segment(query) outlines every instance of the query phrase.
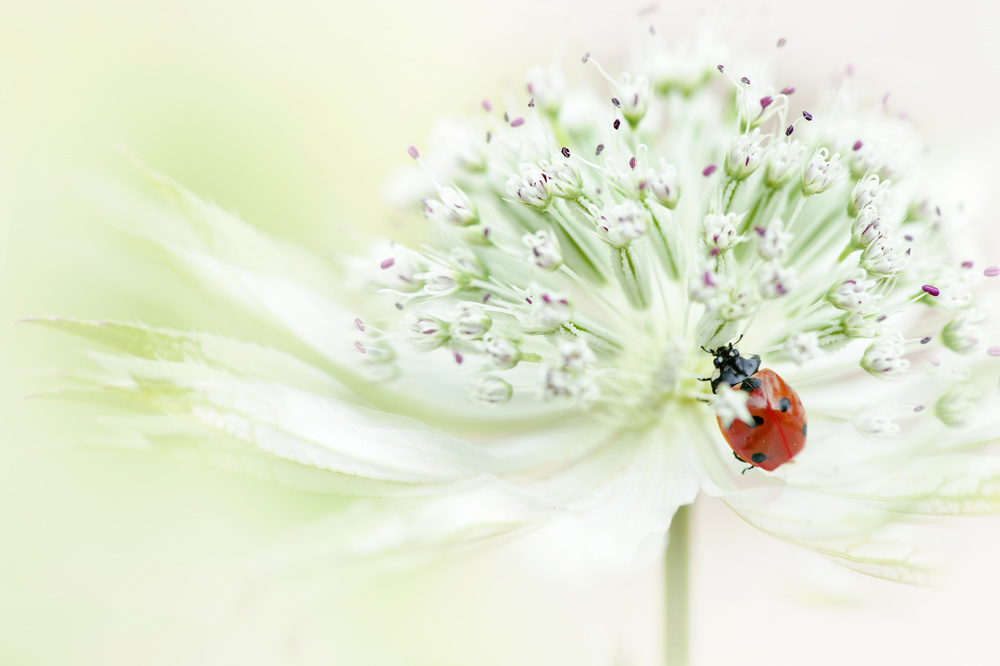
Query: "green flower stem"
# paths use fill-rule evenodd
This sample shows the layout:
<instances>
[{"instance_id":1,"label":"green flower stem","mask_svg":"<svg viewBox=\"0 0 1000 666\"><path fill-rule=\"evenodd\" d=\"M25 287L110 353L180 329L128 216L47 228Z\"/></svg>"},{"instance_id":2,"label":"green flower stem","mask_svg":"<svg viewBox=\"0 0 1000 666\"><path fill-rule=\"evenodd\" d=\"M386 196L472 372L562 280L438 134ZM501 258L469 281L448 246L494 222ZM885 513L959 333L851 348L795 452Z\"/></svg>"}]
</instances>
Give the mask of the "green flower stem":
<instances>
[{"instance_id":1,"label":"green flower stem","mask_svg":"<svg viewBox=\"0 0 1000 666\"><path fill-rule=\"evenodd\" d=\"M689 506L681 506L673 517L669 531L669 542L665 558L665 606L666 638L665 663L669 666L686 666L689 662L689 616L688 587L689 567L688 518Z\"/></svg>"}]
</instances>

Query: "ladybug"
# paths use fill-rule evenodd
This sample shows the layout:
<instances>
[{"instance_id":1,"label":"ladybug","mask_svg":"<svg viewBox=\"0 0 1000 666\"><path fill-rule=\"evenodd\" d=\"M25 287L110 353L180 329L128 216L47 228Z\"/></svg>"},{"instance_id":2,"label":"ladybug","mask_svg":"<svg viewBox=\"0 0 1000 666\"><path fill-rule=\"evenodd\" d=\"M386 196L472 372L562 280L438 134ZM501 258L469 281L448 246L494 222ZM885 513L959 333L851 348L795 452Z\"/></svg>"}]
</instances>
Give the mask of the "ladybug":
<instances>
[{"instance_id":1,"label":"ladybug","mask_svg":"<svg viewBox=\"0 0 1000 666\"><path fill-rule=\"evenodd\" d=\"M774 370L760 369L761 361L758 355L744 356L730 343L714 350L703 349L714 356L715 374L703 381L710 381L713 393L723 390L743 390L750 394L746 403L755 425L750 425L736 419L725 429L720 418L718 426L737 459L770 472L792 458L804 447L807 431L806 413L798 395Z\"/></svg>"}]
</instances>

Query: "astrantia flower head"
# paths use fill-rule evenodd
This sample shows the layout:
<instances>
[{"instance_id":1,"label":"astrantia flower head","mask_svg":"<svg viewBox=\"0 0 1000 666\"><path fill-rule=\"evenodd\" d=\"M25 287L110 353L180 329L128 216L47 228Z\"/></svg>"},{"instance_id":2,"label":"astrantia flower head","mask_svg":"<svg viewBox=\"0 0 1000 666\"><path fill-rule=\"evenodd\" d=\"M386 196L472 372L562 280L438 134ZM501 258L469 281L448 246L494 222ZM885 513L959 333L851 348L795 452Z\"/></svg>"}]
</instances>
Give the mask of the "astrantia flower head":
<instances>
[{"instance_id":1,"label":"astrantia flower head","mask_svg":"<svg viewBox=\"0 0 1000 666\"><path fill-rule=\"evenodd\" d=\"M270 241L158 175L153 177L179 204L192 233L128 210L136 230L177 254L186 268L255 314L293 334L274 348L135 325L50 319L48 323L112 343L124 356L105 358L98 390L128 396L170 419L142 418L133 427L207 434L226 452L237 442L245 470L270 460L272 478L348 495L410 497L354 554L534 530L553 522L585 536L593 551L626 563L644 543L657 551L674 512L702 491L722 498L752 524L866 573L906 580L922 579L924 568L911 549L894 547L885 528L903 513L944 513L998 508L1000 466L964 451L995 436L983 428L954 430L987 419L997 361L972 356L983 336L972 263L948 253L960 222L917 198L926 188L874 147L894 145L910 134L908 123L881 105L799 107L794 87L732 63L716 68L661 54L632 71L606 75L590 57L568 78L557 68L531 70L524 91L503 108L488 102L438 151L408 150L417 163L409 177L427 192L411 201L416 241L381 243L345 277L305 252ZM743 391L711 392L712 356L705 353L738 338L798 391L809 417L808 443L797 457L774 471L743 474L715 423L752 423ZM843 154L862 141L874 151L847 161ZM360 293L342 286L364 282Z\"/></svg>"}]
</instances>

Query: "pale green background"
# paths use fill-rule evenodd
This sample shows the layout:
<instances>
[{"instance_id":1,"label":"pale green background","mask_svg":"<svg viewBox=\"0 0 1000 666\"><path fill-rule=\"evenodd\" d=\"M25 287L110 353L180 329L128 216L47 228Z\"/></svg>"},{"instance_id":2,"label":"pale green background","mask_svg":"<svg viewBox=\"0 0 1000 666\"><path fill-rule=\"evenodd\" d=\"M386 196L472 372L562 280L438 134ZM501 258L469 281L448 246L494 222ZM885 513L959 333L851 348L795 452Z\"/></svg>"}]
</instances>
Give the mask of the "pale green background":
<instances>
[{"instance_id":1,"label":"pale green background","mask_svg":"<svg viewBox=\"0 0 1000 666\"><path fill-rule=\"evenodd\" d=\"M0 10L0 216L2 269L0 325L25 316L49 314L127 318L156 324L227 331L240 329L201 302L198 291L155 261L143 246L109 229L77 193L89 171L134 177L112 145L126 144L146 162L272 233L330 252L345 225L380 230L392 221L379 197L385 176L408 161L405 146L421 143L437 114L464 110L518 82L525 69L565 50L569 64L584 50L612 55L626 50L634 11L599 2L233 2L8 2ZM30 327L1 328L3 370L0 469L0 664L611 664L655 664L659 655L658 573L646 569L623 581L546 579L502 548L423 569L417 574L343 591L325 589L323 570L296 581L244 578L243 567L294 529L338 508L333 501L137 454L63 448L89 431L87 407L16 399L54 381L40 375L80 363L82 343ZM692 641L697 664L995 663L981 651L993 643L1000 529L997 520L961 521L950 530L956 572L941 590L917 590L856 577L756 533L715 503L701 503L695 515ZM995 178L996 122L994 16L977 16L972 2L910 4L906 13L854 0L823 9L800 2L753 3L741 20L745 42L765 46L785 35L790 56L780 67L793 82L824 81L850 61L876 90L890 89L926 130L939 157L957 159L954 181L970 192L970 206L997 202L980 195ZM664 2L654 20L663 33L690 31L694 12Z\"/></svg>"}]
</instances>

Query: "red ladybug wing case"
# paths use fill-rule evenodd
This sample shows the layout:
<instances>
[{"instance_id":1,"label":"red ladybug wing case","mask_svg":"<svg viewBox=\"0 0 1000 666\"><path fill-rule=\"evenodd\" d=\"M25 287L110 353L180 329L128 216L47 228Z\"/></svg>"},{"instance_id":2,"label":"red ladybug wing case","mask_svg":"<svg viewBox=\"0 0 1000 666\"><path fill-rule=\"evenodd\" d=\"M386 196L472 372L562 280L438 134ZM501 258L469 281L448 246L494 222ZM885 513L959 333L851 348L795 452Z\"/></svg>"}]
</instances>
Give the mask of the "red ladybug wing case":
<instances>
[{"instance_id":1,"label":"red ladybug wing case","mask_svg":"<svg viewBox=\"0 0 1000 666\"><path fill-rule=\"evenodd\" d=\"M798 394L782 380L780 376L768 369L763 369L752 375L762 383L748 396L747 407L758 425L750 426L737 419L727 430L720 427L726 440L740 458L767 471L772 471L795 456L804 446L806 438L806 414ZM731 390L742 390L737 384Z\"/></svg>"}]
</instances>

